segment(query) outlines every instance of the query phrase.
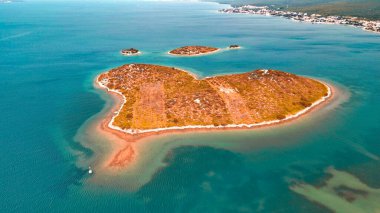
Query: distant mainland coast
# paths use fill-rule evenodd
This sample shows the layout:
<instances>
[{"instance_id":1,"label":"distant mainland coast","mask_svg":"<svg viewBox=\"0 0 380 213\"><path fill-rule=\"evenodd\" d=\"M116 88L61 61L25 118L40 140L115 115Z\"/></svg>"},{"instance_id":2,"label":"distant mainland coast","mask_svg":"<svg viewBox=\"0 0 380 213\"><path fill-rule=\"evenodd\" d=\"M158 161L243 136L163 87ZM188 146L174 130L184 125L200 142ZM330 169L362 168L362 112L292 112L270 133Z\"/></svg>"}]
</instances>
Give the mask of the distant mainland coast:
<instances>
[{"instance_id":1,"label":"distant mainland coast","mask_svg":"<svg viewBox=\"0 0 380 213\"><path fill-rule=\"evenodd\" d=\"M282 17L296 21L313 23L316 24L335 24L344 25L362 28L363 30L371 32L380 33L380 20L369 20L365 18L362 18L351 16L327 15L329 16L313 13L286 11L282 10L268 6L243 5L231 8L223 9L219 10L219 12L224 13L247 14L252 14L270 16L277 16Z\"/></svg>"},{"instance_id":2,"label":"distant mainland coast","mask_svg":"<svg viewBox=\"0 0 380 213\"><path fill-rule=\"evenodd\" d=\"M108 115L101 121L101 129L116 136L128 142L136 142L144 138L164 134L200 131L214 131L238 129L248 129L275 125L293 120L320 107L334 95L334 87L318 80L299 76L281 71L261 69L245 73L208 77L201 79L189 72L172 67L148 64L127 64L99 75L96 80L97 87L104 89L116 100L116 104ZM111 167L124 167L133 161L137 153L130 144L124 148L113 153L108 161L107 165Z\"/></svg>"}]
</instances>

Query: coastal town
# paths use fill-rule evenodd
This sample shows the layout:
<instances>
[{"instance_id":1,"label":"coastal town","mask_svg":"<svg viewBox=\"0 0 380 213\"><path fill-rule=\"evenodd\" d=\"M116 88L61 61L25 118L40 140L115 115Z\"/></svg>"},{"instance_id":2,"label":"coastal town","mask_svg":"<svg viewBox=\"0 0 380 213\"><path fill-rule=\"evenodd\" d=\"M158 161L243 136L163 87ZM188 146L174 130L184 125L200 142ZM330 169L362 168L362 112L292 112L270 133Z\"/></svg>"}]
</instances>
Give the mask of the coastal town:
<instances>
[{"instance_id":1,"label":"coastal town","mask_svg":"<svg viewBox=\"0 0 380 213\"><path fill-rule=\"evenodd\" d=\"M278 16L287 18L295 21L308 22L318 24L338 24L351 26L358 27L362 28L363 30L380 33L380 20L373 21L360 18L356 17L346 16L325 16L318 14L309 14L300 12L284 11L276 9L273 9L267 6L262 6L246 5L244 6L236 7L225 9L218 10L219 12L226 13L253 14L271 16Z\"/></svg>"}]
</instances>

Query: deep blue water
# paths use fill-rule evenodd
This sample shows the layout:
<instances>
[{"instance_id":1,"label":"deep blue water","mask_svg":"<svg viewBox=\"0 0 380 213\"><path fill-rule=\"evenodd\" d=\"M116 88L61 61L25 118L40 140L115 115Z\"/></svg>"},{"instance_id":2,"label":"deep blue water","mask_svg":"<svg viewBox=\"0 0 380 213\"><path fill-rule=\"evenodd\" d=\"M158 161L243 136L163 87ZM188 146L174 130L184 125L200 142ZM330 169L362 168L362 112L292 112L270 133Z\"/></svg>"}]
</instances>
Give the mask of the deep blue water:
<instances>
[{"instance_id":1,"label":"deep blue water","mask_svg":"<svg viewBox=\"0 0 380 213\"><path fill-rule=\"evenodd\" d=\"M64 211L87 212L123 211L145 212L327 212L326 208L311 202L288 189L292 179L318 185L326 176L325 169L330 166L353 174L372 187L380 187L380 134L380 69L380 35L345 26L304 24L274 17L220 14L215 10L226 6L208 3L147 2L46 2L28 1L0 5L0 94L0 200L1 212L60 212ZM273 136L255 138L255 133L234 137L219 138L211 136L177 139L186 141L221 140L225 143L239 141L265 144L244 151L213 146L178 146L165 153L166 166L157 171L151 180L135 192L130 192L108 189L107 185L88 186L86 170L76 167L79 155L93 156L92 148L85 148L74 138L85 121L102 110L105 102L93 86L93 79L97 74L122 64L139 62L175 66L193 71L201 76L248 71L260 68L278 69L298 74L322 78L340 85L350 93L350 98L316 123L310 122L307 128L290 128L266 133ZM194 44L223 47L237 43L245 48L235 51L228 51L203 57L179 58L168 56L164 53L175 47ZM143 51L144 55L133 57L122 57L118 52L121 48L134 47Z\"/></svg>"}]
</instances>

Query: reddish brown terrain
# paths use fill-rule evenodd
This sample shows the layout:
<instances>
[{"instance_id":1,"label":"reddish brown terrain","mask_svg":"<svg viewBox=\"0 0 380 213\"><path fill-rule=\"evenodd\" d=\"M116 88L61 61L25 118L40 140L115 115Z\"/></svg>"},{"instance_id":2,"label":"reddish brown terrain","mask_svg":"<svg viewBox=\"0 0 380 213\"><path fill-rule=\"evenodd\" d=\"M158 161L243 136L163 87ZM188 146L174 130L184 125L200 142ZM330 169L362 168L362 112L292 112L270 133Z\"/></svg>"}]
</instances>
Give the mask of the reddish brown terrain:
<instances>
[{"instance_id":1,"label":"reddish brown terrain","mask_svg":"<svg viewBox=\"0 0 380 213\"><path fill-rule=\"evenodd\" d=\"M121 54L123 55L130 56L140 54L140 51L136 49L132 48L128 48L130 49L125 49L121 50Z\"/></svg>"},{"instance_id":2,"label":"reddish brown terrain","mask_svg":"<svg viewBox=\"0 0 380 213\"><path fill-rule=\"evenodd\" d=\"M215 52L219 50L219 48L204 46L184 46L170 51L169 54L183 56L192 56L206 54Z\"/></svg>"},{"instance_id":3,"label":"reddish brown terrain","mask_svg":"<svg viewBox=\"0 0 380 213\"><path fill-rule=\"evenodd\" d=\"M127 64L102 74L98 78L98 82L109 89L120 92L126 100L119 113L112 124L124 130L130 130L130 133L136 133L140 130L198 125L224 126L230 124L254 124L268 121L284 119L310 106L315 102L328 95L328 87L319 81L284 72L272 70L258 70L245 73L211 77L198 79L188 72L171 67L145 64Z\"/></svg>"}]
</instances>

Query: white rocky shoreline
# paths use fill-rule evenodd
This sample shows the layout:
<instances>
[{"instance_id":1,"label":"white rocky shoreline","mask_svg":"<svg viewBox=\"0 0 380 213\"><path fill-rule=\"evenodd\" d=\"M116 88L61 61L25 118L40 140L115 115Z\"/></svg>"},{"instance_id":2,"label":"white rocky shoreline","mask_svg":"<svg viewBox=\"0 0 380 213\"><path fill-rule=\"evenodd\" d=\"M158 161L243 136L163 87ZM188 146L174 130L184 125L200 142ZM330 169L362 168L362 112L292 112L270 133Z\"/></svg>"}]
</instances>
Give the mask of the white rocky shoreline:
<instances>
[{"instance_id":1,"label":"white rocky shoreline","mask_svg":"<svg viewBox=\"0 0 380 213\"><path fill-rule=\"evenodd\" d=\"M126 133L126 134L135 135L143 133L156 132L171 130L179 130L194 129L192 130L201 129L215 129L238 128L251 128L255 127L266 126L279 123L293 119L294 119L308 112L315 107L324 102L328 99L333 95L331 86L324 82L318 81L323 84L324 84L327 89L327 95L322 97L311 104L310 106L303 109L294 114L288 115L283 119L279 120L279 119L267 121L251 124L228 124L223 126L207 125L198 125L176 126L159 128L149 129L125 129L120 127L113 124L115 119L119 114L121 110L126 102L126 98L120 91L108 88L106 85L106 82L100 81L99 76L96 78L96 82L99 86L99 87L104 89L110 93L114 93L121 96L122 103L120 108L115 112L114 111L110 122L108 123L108 127L111 129Z\"/></svg>"}]
</instances>

